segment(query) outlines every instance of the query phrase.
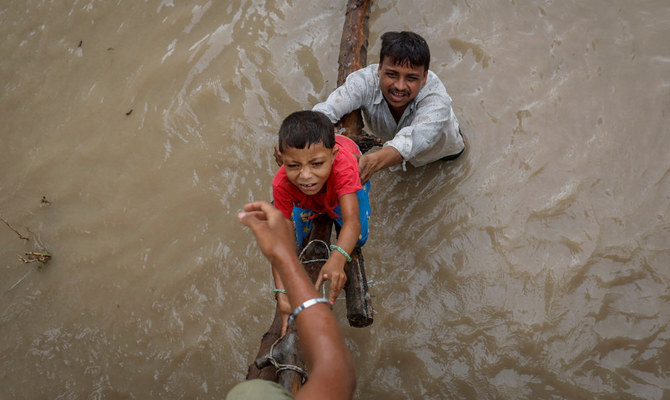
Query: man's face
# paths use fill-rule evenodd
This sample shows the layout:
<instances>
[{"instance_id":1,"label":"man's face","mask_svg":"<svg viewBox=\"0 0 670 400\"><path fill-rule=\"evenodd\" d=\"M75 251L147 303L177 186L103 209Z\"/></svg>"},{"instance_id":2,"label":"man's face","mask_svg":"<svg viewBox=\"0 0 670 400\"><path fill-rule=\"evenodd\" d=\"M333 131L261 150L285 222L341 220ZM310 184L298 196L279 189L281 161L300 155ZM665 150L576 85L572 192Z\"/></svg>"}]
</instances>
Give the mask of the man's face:
<instances>
[{"instance_id":1,"label":"man's face","mask_svg":"<svg viewBox=\"0 0 670 400\"><path fill-rule=\"evenodd\" d=\"M385 56L379 67L378 74L380 78L380 88L392 112L399 117L404 111L408 104L416 97L426 81L428 71L422 66L413 66L409 64L401 65L393 63L392 59Z\"/></svg>"},{"instance_id":2,"label":"man's face","mask_svg":"<svg viewBox=\"0 0 670 400\"><path fill-rule=\"evenodd\" d=\"M313 195L319 193L324 186L330 174L334 160L339 148L329 149L324 147L323 143L314 143L305 149L299 149L287 146L281 154L287 177L292 184L299 188L299 190L308 195Z\"/></svg>"}]
</instances>

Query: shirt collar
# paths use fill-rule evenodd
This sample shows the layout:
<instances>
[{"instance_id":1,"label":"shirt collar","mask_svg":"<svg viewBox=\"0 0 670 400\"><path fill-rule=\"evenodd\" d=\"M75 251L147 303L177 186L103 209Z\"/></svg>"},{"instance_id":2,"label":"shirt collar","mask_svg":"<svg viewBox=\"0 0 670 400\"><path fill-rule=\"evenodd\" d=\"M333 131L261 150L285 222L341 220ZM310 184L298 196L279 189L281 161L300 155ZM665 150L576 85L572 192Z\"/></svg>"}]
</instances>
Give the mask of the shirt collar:
<instances>
[{"instance_id":1,"label":"shirt collar","mask_svg":"<svg viewBox=\"0 0 670 400\"><path fill-rule=\"evenodd\" d=\"M381 89L380 84L380 79L378 75L376 70L374 70L375 85L376 89L375 92L375 96L373 100L373 104L377 105L381 104L381 103L384 99Z\"/></svg>"}]
</instances>

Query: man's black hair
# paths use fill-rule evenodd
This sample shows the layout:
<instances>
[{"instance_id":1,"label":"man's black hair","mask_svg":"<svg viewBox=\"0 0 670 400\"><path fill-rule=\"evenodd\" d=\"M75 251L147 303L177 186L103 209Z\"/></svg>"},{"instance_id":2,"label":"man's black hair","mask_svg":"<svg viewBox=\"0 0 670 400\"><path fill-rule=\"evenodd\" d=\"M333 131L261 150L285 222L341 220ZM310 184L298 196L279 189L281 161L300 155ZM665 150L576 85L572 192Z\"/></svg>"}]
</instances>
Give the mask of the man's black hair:
<instances>
[{"instance_id":1,"label":"man's black hair","mask_svg":"<svg viewBox=\"0 0 670 400\"><path fill-rule=\"evenodd\" d=\"M284 119L279 130L279 151L283 152L286 147L290 147L299 149L303 149L317 143L322 143L324 147L330 149L334 148L335 142L334 126L325 114L313 111L298 111L291 114Z\"/></svg>"},{"instance_id":2,"label":"man's black hair","mask_svg":"<svg viewBox=\"0 0 670 400\"><path fill-rule=\"evenodd\" d=\"M382 64L385 57L389 57L392 61L394 65L424 66L424 71L428 71L430 60L430 52L427 42L419 35L413 32L406 31L396 32L385 32L381 37L382 41L380 55L380 59L379 63Z\"/></svg>"}]
</instances>

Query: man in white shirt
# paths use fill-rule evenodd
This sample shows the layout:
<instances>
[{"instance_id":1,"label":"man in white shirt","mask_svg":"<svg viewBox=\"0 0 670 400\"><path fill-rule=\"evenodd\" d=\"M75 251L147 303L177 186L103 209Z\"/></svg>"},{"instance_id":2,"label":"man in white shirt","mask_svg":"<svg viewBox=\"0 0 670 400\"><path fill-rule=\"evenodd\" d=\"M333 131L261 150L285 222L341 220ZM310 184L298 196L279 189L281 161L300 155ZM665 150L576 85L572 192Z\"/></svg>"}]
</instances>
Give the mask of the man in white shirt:
<instances>
[{"instance_id":1,"label":"man in white shirt","mask_svg":"<svg viewBox=\"0 0 670 400\"><path fill-rule=\"evenodd\" d=\"M386 32L381 38L380 63L367 66L350 74L344 84L331 93L327 100L314 106L313 111L323 112L334 124L350 112L360 108L368 128L385 142L381 150L361 156L359 160L359 170L361 181L366 182L376 171L406 162L418 167L440 159L447 160L455 159L465 150L465 144L460 133L458 121L451 106L452 101L439 77L429 70L430 54L426 41L415 32Z\"/></svg>"}]
</instances>

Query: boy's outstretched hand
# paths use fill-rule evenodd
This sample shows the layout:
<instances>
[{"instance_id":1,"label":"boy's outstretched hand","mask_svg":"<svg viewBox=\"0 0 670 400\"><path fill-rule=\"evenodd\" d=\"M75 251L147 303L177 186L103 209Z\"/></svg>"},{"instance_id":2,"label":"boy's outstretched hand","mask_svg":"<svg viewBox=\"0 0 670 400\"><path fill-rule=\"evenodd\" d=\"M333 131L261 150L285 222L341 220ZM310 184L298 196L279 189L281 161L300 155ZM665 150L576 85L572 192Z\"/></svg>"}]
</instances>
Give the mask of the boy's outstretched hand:
<instances>
[{"instance_id":1,"label":"boy's outstretched hand","mask_svg":"<svg viewBox=\"0 0 670 400\"><path fill-rule=\"evenodd\" d=\"M344 270L344 265L338 267L331 257L322 268L315 284L315 288L318 292L324 282L330 280L330 289L328 298L331 305L336 301L347 280Z\"/></svg>"}]
</instances>

